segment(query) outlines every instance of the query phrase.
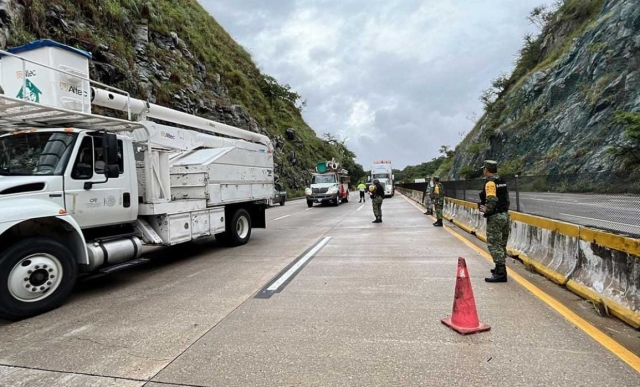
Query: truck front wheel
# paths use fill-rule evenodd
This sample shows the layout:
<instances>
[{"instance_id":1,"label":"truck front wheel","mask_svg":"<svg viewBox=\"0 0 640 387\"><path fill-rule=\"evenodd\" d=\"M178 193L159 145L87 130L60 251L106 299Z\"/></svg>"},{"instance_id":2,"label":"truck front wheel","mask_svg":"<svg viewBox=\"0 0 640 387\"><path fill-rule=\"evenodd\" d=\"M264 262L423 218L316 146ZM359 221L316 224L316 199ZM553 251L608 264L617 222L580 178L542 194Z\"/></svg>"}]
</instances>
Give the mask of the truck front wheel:
<instances>
[{"instance_id":1,"label":"truck front wheel","mask_svg":"<svg viewBox=\"0 0 640 387\"><path fill-rule=\"evenodd\" d=\"M5 250L0 256L0 317L11 320L17 320L37 315L59 307L74 287L77 276L77 265L73 255L67 247L53 239L41 237L22 240Z\"/></svg>"}]
</instances>

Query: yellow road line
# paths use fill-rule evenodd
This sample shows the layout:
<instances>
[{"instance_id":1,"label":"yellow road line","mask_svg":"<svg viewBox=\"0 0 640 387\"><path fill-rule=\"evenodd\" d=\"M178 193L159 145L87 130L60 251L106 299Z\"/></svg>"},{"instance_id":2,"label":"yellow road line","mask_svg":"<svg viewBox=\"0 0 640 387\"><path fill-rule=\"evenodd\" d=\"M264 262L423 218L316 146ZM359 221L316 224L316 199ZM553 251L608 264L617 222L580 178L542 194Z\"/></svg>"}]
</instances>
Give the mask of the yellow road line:
<instances>
[{"instance_id":1,"label":"yellow road line","mask_svg":"<svg viewBox=\"0 0 640 387\"><path fill-rule=\"evenodd\" d=\"M576 326L588 335L626 363L636 371L640 373L640 358L597 328L582 318L558 301L518 274L511 270L509 276L540 299L555 310L567 320ZM446 230L466 245L489 261L493 262L491 256L486 252L477 246L449 228L445 227ZM403 195L406 200L415 207L421 211L422 210Z\"/></svg>"}]
</instances>

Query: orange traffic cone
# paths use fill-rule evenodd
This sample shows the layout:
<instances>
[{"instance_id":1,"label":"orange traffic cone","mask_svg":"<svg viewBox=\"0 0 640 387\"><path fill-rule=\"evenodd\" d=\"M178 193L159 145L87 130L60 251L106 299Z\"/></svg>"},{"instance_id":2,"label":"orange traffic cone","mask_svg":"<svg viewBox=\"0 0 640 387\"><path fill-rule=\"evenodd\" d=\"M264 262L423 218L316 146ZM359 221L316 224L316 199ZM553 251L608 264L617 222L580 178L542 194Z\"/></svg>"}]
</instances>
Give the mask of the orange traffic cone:
<instances>
[{"instance_id":1,"label":"orange traffic cone","mask_svg":"<svg viewBox=\"0 0 640 387\"><path fill-rule=\"evenodd\" d=\"M487 331L490 331L490 326L484 324L479 321L474 298L470 279L469 277L465 259L459 256L458 262L457 275L452 316L441 320L441 322L457 332L463 335Z\"/></svg>"}]
</instances>

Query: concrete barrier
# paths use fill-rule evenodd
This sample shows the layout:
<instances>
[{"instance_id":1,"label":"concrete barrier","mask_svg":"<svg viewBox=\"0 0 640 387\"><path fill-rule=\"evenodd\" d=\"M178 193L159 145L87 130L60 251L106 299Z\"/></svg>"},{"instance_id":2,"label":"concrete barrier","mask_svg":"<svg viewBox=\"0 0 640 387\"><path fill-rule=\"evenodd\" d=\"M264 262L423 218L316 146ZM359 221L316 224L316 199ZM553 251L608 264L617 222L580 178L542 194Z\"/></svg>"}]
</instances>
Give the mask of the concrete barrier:
<instances>
[{"instance_id":1,"label":"concrete barrier","mask_svg":"<svg viewBox=\"0 0 640 387\"><path fill-rule=\"evenodd\" d=\"M640 240L617 235L560 221L510 211L510 234L507 249L510 255L521 260L525 264L554 282L563 286L582 297L592 301L602 309L619 318L635 328L640 328ZM478 210L476 203L447 198L444 207L444 217L466 231L486 242L486 220ZM416 200L416 191L397 189L410 198L419 202L421 196Z\"/></svg>"}]
</instances>

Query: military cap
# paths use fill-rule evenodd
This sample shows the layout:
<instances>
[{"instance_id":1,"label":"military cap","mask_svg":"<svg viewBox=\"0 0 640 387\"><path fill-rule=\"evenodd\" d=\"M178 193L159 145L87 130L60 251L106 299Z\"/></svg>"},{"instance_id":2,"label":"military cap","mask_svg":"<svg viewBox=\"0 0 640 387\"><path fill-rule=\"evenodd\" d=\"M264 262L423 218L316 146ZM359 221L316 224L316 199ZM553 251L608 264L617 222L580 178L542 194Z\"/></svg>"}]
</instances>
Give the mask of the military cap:
<instances>
[{"instance_id":1,"label":"military cap","mask_svg":"<svg viewBox=\"0 0 640 387\"><path fill-rule=\"evenodd\" d=\"M433 176L433 179L439 181L440 180L439 176Z\"/></svg>"},{"instance_id":2,"label":"military cap","mask_svg":"<svg viewBox=\"0 0 640 387\"><path fill-rule=\"evenodd\" d=\"M486 170L492 173L496 173L498 168L497 163L496 161L492 160L484 160L484 167L482 167L488 169Z\"/></svg>"}]
</instances>

